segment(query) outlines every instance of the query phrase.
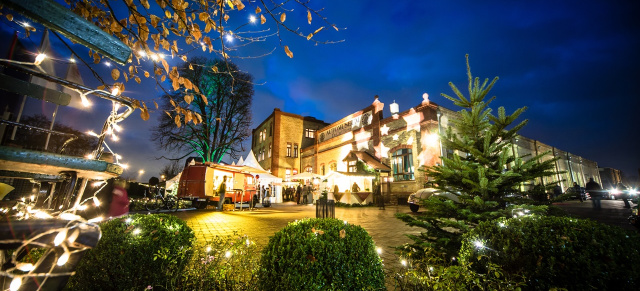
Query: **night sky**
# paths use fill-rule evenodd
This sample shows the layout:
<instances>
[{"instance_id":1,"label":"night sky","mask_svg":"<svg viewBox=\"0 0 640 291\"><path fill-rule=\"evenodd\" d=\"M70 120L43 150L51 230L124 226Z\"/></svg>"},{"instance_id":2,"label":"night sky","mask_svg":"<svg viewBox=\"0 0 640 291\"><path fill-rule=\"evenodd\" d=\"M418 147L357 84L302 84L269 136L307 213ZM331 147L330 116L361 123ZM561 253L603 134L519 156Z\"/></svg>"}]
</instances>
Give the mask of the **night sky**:
<instances>
[{"instance_id":1,"label":"night sky","mask_svg":"<svg viewBox=\"0 0 640 291\"><path fill-rule=\"evenodd\" d=\"M239 54L258 55L275 49L273 54L257 59L235 60L239 67L253 75L256 83L252 119L256 126L277 107L286 112L315 117L330 123L369 105L377 94L385 105L385 116L389 116L387 105L395 101L403 111L420 104L423 92L429 93L431 101L453 110L460 110L439 94L453 94L447 83L452 81L461 89L466 88L465 54L469 54L472 73L482 79L501 77L490 94L497 97L491 107L505 106L508 113L524 105L529 108L523 115L530 123L521 131L522 135L597 162L599 166L621 169L627 177L637 177L640 164L638 123L640 64L640 3L636 1L315 1L314 7L325 5L324 15L341 30L327 29L317 35L318 39L345 40L341 43L316 46L305 40L286 35L283 40L295 54L293 59L288 58L275 37L264 43L240 49ZM163 155L150 140L149 128L153 126L160 113L152 113L150 121L143 122L137 111L121 125L127 130L120 141L108 143L131 167L126 175L146 181L168 162L154 159ZM62 114L59 122L84 130L99 130L108 113L108 103L100 103L89 112L76 111ZM129 81L125 95L144 100L156 99L160 94L149 81L144 87ZM305 10L287 12L287 21L298 21L302 31L308 30ZM30 110L49 114L54 108L36 103ZM37 34L25 43L33 45L39 41ZM12 30L3 25L4 40ZM85 83L94 84L92 77L84 75ZM60 59L69 54L60 48ZM111 80L104 66L104 79ZM145 169L143 177L137 174L139 169ZM57 40L52 38L53 47L58 48ZM169 64L176 65L182 62L176 59ZM244 146L249 151L249 139Z\"/></svg>"}]
</instances>

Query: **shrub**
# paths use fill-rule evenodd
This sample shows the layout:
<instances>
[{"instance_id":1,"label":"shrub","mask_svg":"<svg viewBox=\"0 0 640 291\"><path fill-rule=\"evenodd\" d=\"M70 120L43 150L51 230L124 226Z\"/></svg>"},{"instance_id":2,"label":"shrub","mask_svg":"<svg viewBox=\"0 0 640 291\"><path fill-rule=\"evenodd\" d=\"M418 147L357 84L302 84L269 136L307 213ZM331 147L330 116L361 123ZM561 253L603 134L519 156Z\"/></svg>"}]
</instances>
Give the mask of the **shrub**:
<instances>
[{"instance_id":1,"label":"shrub","mask_svg":"<svg viewBox=\"0 0 640 291\"><path fill-rule=\"evenodd\" d=\"M255 243L245 236L239 236L235 234L232 236L227 236L223 237L217 236L196 248L193 256L189 264L180 277L180 281L177 286L176 290L257 290L257 273L259 266L260 253L258 248Z\"/></svg>"},{"instance_id":2,"label":"shrub","mask_svg":"<svg viewBox=\"0 0 640 291\"><path fill-rule=\"evenodd\" d=\"M148 286L172 289L176 275L182 271L189 260L193 251L192 246L195 239L194 233L185 222L174 216L163 214L144 215L136 214L110 220L101 225L102 236L97 246L88 252L78 264L76 275L72 276L67 288L73 290L143 290Z\"/></svg>"},{"instance_id":3,"label":"shrub","mask_svg":"<svg viewBox=\"0 0 640 291\"><path fill-rule=\"evenodd\" d=\"M527 278L527 284L537 289L564 288L573 290L614 289L632 290L640 283L640 237L637 233L598 223L590 220L574 219L563 217L535 217L531 216L512 219L503 219L481 223L469 233L465 234L460 252L460 261L464 263L473 263L473 269L477 272L487 274L486 263L490 262L500 265L505 272L512 274L521 274Z\"/></svg>"},{"instance_id":4,"label":"shrub","mask_svg":"<svg viewBox=\"0 0 640 291\"><path fill-rule=\"evenodd\" d=\"M362 227L349 224L339 219L307 219L291 223L271 237L262 254L258 282L261 290L373 290L385 289L384 276L381 260L377 253L373 240Z\"/></svg>"}]
</instances>

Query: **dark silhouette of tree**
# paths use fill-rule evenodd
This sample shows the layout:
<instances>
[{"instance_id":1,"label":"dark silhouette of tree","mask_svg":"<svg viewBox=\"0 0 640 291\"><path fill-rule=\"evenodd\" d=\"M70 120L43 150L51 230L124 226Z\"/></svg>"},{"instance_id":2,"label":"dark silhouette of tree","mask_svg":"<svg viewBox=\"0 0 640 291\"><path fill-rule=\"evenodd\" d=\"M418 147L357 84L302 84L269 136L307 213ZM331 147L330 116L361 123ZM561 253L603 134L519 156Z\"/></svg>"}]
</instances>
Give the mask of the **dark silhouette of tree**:
<instances>
[{"instance_id":1,"label":"dark silhouette of tree","mask_svg":"<svg viewBox=\"0 0 640 291\"><path fill-rule=\"evenodd\" d=\"M62 124L54 124L53 130L56 131L75 135L79 138L70 142L65 149L64 154L74 156L84 156L92 152L97 146L95 138L89 136L69 126ZM36 150L43 150L46 142L47 133L33 129L19 128L16 135L16 139L11 143L24 148ZM21 123L32 126L44 129L49 129L51 122L45 115L40 114L24 117ZM51 134L47 150L49 152L59 153L61 148L71 136L65 135Z\"/></svg>"},{"instance_id":2,"label":"dark silhouette of tree","mask_svg":"<svg viewBox=\"0 0 640 291\"><path fill-rule=\"evenodd\" d=\"M194 86L199 88L200 94L195 94L192 89L179 88L175 93L162 95L162 108L165 112L160 119L160 124L153 129L152 139L156 142L159 148L169 152L184 154L179 157L170 157L171 160L177 160L196 153L206 162L220 162L225 155L229 154L235 159L243 150L241 142L250 137L251 113L250 109L254 92L252 80L252 76L239 70L235 64L219 60L209 60L205 58L194 58L180 69L180 74ZM199 122L188 122L193 119ZM184 116L185 121L180 120Z\"/></svg>"},{"instance_id":3,"label":"dark silhouette of tree","mask_svg":"<svg viewBox=\"0 0 640 291\"><path fill-rule=\"evenodd\" d=\"M173 161L170 163L165 165L160 171L160 175L164 175L165 179L170 179L174 177L183 171L183 167L181 166L180 162L176 160L177 161Z\"/></svg>"}]
</instances>

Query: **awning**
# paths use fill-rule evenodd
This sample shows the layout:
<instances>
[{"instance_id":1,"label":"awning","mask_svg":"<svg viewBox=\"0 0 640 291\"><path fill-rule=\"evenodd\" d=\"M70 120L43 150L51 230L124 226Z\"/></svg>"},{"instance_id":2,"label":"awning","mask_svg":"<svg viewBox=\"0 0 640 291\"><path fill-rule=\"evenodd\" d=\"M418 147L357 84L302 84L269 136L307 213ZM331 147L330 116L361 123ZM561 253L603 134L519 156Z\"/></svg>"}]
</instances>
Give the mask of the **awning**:
<instances>
[{"instance_id":1,"label":"awning","mask_svg":"<svg viewBox=\"0 0 640 291\"><path fill-rule=\"evenodd\" d=\"M391 171L390 167L384 164L379 160L367 152L363 151L352 151L342 160L344 161L357 159L362 161L369 166L377 170L386 172Z\"/></svg>"}]
</instances>

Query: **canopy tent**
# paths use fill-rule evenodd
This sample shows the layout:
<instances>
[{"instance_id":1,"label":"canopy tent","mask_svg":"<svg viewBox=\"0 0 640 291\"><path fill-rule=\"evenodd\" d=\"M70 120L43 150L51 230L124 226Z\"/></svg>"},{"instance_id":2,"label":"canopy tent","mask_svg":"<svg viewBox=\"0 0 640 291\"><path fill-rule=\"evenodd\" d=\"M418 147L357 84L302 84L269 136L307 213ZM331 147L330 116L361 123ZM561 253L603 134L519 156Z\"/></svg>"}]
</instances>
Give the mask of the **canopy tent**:
<instances>
[{"instance_id":1,"label":"canopy tent","mask_svg":"<svg viewBox=\"0 0 640 291\"><path fill-rule=\"evenodd\" d=\"M252 149L244 160L241 158L238 164L243 170L255 175L259 175L258 183L265 186L270 185L273 187L272 202L275 203L282 203L282 178L277 177L266 171L261 167L254 155Z\"/></svg>"},{"instance_id":2,"label":"canopy tent","mask_svg":"<svg viewBox=\"0 0 640 291\"><path fill-rule=\"evenodd\" d=\"M179 184L180 179L182 174L182 172L179 173L179 174L172 178L168 180L166 180L165 185L166 193L170 193L173 195L177 195L177 187Z\"/></svg>"},{"instance_id":3,"label":"canopy tent","mask_svg":"<svg viewBox=\"0 0 640 291\"><path fill-rule=\"evenodd\" d=\"M303 172L298 174L290 176L290 178L288 179L295 180L307 180L317 178L322 178L322 175L310 173L308 172Z\"/></svg>"},{"instance_id":4,"label":"canopy tent","mask_svg":"<svg viewBox=\"0 0 640 291\"><path fill-rule=\"evenodd\" d=\"M326 190L329 194L329 198L333 197L337 201L350 204L353 203L364 203L370 195L369 194L372 187L372 181L377 176L373 174L340 172L335 171L328 174L322 178L321 189ZM363 201L359 201L351 195L343 195L347 193L352 194L352 189L354 182L361 190L357 192L362 194L357 196ZM333 195L336 188L338 193L339 194Z\"/></svg>"}]
</instances>

